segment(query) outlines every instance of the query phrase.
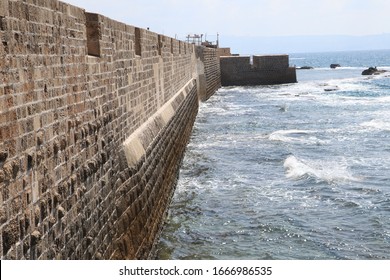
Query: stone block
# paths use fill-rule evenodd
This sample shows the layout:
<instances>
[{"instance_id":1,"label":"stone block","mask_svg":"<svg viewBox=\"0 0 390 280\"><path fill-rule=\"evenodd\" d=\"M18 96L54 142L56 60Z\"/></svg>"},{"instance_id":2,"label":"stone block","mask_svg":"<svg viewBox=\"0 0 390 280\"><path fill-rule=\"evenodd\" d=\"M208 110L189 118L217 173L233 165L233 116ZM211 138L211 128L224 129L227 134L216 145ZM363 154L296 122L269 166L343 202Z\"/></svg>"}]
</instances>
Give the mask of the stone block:
<instances>
[{"instance_id":1,"label":"stone block","mask_svg":"<svg viewBox=\"0 0 390 280\"><path fill-rule=\"evenodd\" d=\"M1 0L0 5L0 18L3 17L5 17L9 15L9 0Z\"/></svg>"}]
</instances>

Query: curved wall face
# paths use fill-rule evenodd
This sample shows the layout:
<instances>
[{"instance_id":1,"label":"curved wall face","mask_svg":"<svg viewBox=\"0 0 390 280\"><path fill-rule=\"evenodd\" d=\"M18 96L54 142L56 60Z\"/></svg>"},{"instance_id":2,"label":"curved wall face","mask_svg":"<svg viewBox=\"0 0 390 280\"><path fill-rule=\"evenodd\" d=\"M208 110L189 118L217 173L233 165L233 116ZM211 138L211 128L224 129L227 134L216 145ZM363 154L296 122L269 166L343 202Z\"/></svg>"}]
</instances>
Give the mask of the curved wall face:
<instances>
[{"instance_id":1,"label":"curved wall face","mask_svg":"<svg viewBox=\"0 0 390 280\"><path fill-rule=\"evenodd\" d=\"M117 22L100 15L87 13L82 9L53 0L32 1L0 0L0 195L0 256L4 259L104 259L147 258L161 225L175 185L178 169L198 108L199 65L194 46L142 29ZM200 69L203 74L209 70Z\"/></svg>"},{"instance_id":2,"label":"curved wall face","mask_svg":"<svg viewBox=\"0 0 390 280\"><path fill-rule=\"evenodd\" d=\"M127 162L122 162L120 177L115 184L120 187L115 188L115 230L115 242L113 246L114 253L111 257L117 259L139 258L143 259L147 258L153 246L156 236L159 232L174 189L179 167L186 145L191 133L198 107L198 99L195 86L188 87L187 97L177 101L176 112L163 129L161 129L145 151L145 155L133 166L129 166ZM111 246L108 241L107 247ZM104 242L104 239L99 241Z\"/></svg>"}]
</instances>

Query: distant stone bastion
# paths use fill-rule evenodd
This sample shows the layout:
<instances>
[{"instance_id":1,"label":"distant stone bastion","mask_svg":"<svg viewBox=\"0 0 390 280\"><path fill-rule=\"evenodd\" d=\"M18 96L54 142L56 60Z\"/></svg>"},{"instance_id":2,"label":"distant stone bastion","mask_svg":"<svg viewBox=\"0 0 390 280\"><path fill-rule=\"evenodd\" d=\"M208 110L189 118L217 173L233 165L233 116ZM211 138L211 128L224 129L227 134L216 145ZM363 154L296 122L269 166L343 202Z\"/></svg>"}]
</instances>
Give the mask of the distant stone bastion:
<instances>
[{"instance_id":1,"label":"distant stone bastion","mask_svg":"<svg viewBox=\"0 0 390 280\"><path fill-rule=\"evenodd\" d=\"M293 83L297 82L295 67L289 67L289 55L257 55L253 56L253 63L251 64L251 56L220 56L221 80L222 86L236 86L259 85L268 85L289 83Z\"/></svg>"}]
</instances>

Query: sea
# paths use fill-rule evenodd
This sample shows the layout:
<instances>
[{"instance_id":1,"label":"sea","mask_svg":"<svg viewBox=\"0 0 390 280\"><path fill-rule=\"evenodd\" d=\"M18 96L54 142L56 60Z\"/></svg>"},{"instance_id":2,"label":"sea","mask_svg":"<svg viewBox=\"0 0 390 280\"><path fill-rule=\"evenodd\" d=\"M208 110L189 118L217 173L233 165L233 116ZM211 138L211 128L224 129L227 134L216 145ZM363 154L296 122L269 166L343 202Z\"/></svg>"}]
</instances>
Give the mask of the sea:
<instances>
[{"instance_id":1,"label":"sea","mask_svg":"<svg viewBox=\"0 0 390 280\"><path fill-rule=\"evenodd\" d=\"M190 141L182 164L177 186L157 249L157 259L228 260L238 259L257 260L324 260L345 259L349 260L390 259L390 72L372 76L361 76L362 71L371 66L390 71L390 50L364 51L290 54L290 64L298 67L309 66L315 68L310 70L297 70L298 83L268 86L236 87L223 87L206 102L201 104ZM340 64L340 68L330 69L332 63Z\"/></svg>"}]
</instances>

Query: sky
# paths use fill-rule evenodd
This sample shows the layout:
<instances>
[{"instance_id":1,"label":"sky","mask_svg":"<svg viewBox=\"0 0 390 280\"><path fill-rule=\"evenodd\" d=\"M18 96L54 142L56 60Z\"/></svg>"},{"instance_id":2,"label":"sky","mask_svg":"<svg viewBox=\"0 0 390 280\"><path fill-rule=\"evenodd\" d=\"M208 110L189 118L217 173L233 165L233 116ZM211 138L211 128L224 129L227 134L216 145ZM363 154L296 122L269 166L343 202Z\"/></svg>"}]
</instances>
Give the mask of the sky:
<instances>
[{"instance_id":1,"label":"sky","mask_svg":"<svg viewBox=\"0 0 390 280\"><path fill-rule=\"evenodd\" d=\"M360 39L363 49L366 35L390 35L390 22L389 18L390 6L390 0L190 0L63 0L63 1L83 8L90 12L96 12L127 24L145 28L149 27L151 31L184 40L187 34L205 34L207 39L211 41L216 39L216 34L220 33L220 45L233 45L239 52L260 49L274 48L281 40L288 45L284 48L288 50L289 39L296 40L304 37L306 46L299 46L303 50L324 43L323 39L327 38L325 43L324 50L332 48L333 35L343 35L345 39L352 38L355 43ZM244 42L252 42L252 46L245 45ZM349 48L348 43L339 48ZM382 41L384 46L390 41ZM290 47L291 51L299 49ZM262 42L267 44L261 46Z\"/></svg>"}]
</instances>

